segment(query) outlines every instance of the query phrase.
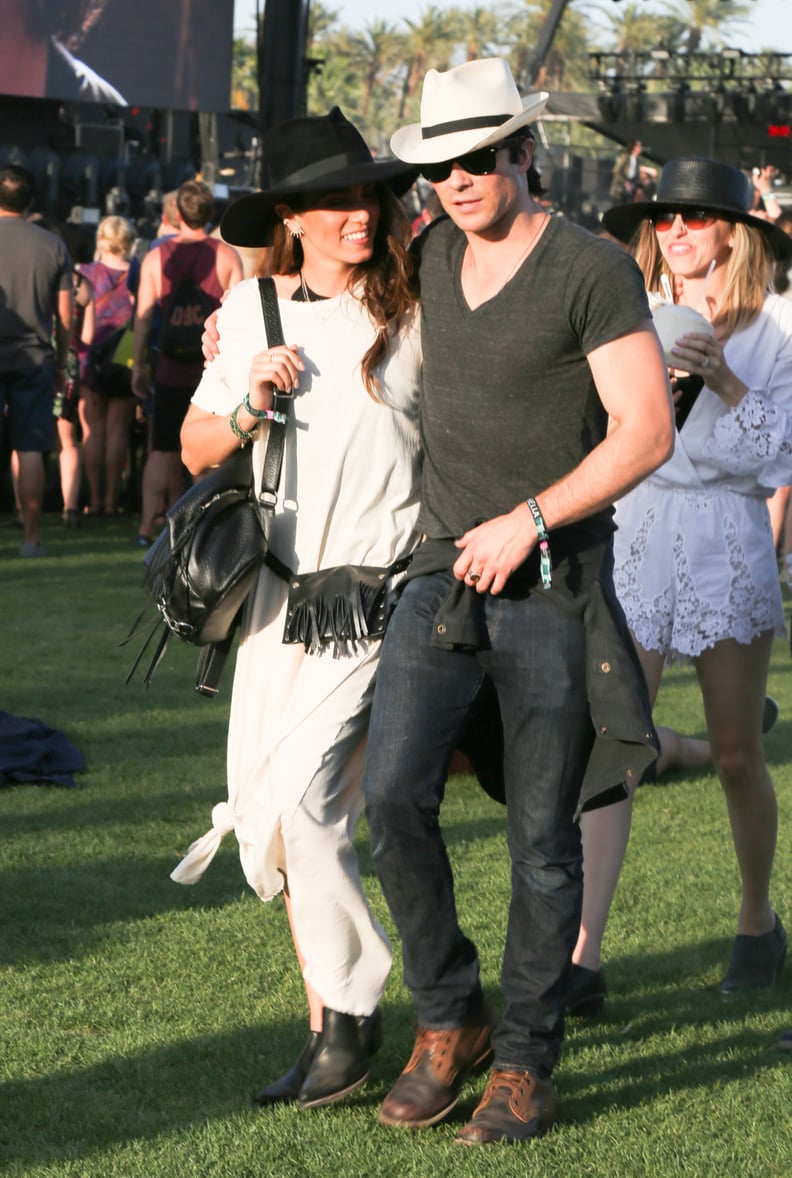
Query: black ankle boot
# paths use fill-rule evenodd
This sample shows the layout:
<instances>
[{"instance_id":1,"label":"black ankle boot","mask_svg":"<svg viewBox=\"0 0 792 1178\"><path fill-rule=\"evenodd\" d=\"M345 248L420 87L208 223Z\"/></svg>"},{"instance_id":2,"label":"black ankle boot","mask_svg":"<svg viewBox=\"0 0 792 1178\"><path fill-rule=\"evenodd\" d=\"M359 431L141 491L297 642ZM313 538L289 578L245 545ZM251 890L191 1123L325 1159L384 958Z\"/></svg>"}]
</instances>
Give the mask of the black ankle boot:
<instances>
[{"instance_id":1,"label":"black ankle boot","mask_svg":"<svg viewBox=\"0 0 792 1178\"><path fill-rule=\"evenodd\" d=\"M318 1050L321 1038L320 1032L310 1031L309 1036L297 1060L286 1073L257 1092L253 1097L253 1101L263 1107L277 1103L295 1102Z\"/></svg>"},{"instance_id":2,"label":"black ankle boot","mask_svg":"<svg viewBox=\"0 0 792 1178\"><path fill-rule=\"evenodd\" d=\"M603 969L591 970L586 967L573 963L571 969L565 1007L566 1017L586 1017L599 1013L605 1004L607 989Z\"/></svg>"},{"instance_id":3,"label":"black ankle boot","mask_svg":"<svg viewBox=\"0 0 792 1178\"><path fill-rule=\"evenodd\" d=\"M369 1056L376 1054L382 1046L382 1030L380 1010L378 1006L370 1015L356 1018L360 1032L362 1044Z\"/></svg>"},{"instance_id":4,"label":"black ankle boot","mask_svg":"<svg viewBox=\"0 0 792 1178\"><path fill-rule=\"evenodd\" d=\"M738 934L735 940L729 968L719 987L721 994L728 995L740 991L769 988L774 985L785 961L787 950L787 936L779 917L774 914L774 928L764 935L748 935Z\"/></svg>"},{"instance_id":5,"label":"black ankle boot","mask_svg":"<svg viewBox=\"0 0 792 1178\"><path fill-rule=\"evenodd\" d=\"M365 1018L337 1012L325 1007L323 1013L323 1029L320 1042L299 1093L298 1100L302 1108L314 1108L335 1102L359 1088L368 1077L370 1057L381 1046L381 1030L379 1010Z\"/></svg>"}]
</instances>

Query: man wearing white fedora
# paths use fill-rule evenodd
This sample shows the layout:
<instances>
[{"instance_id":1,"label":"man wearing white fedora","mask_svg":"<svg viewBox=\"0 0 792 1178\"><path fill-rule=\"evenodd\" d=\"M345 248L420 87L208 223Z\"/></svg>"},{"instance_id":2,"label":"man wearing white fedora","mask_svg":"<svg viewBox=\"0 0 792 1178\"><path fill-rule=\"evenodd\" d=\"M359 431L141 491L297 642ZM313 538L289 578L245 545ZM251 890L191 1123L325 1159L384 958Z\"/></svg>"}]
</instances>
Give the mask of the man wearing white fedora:
<instances>
[{"instance_id":1,"label":"man wearing white fedora","mask_svg":"<svg viewBox=\"0 0 792 1178\"><path fill-rule=\"evenodd\" d=\"M544 110L547 94L520 96L506 62L495 57L426 76L419 123L397 130L390 143L396 157L421 167L446 212L418 239L424 359L421 424L425 452L419 529L424 535L385 638L377 681L363 784L375 866L403 944L404 976L416 1004L418 1033L412 1057L379 1111L382 1123L417 1128L440 1122L456 1104L466 1077L494 1063L485 1096L456 1139L467 1144L522 1140L545 1133L556 1116L551 1076L563 1039L565 995L582 898L579 810L627 796L623 782L652 762L657 748L646 693L612 584L612 503L668 458L673 445L672 410L664 359L650 319L640 272L623 250L545 212L531 194L538 183L529 124ZM497 1028L484 1000L476 948L460 929L439 814L451 754L494 683L503 724L503 768L512 887L502 973L504 1011Z\"/></svg>"}]
</instances>

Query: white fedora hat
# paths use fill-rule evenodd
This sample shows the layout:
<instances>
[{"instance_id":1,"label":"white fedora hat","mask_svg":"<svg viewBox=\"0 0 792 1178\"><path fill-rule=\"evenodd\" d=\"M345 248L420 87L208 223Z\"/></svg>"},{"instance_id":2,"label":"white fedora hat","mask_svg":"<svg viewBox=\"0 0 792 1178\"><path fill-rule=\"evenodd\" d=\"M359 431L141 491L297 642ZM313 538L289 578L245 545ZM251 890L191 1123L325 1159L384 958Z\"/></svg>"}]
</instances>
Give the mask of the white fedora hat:
<instances>
[{"instance_id":1,"label":"white fedora hat","mask_svg":"<svg viewBox=\"0 0 792 1178\"><path fill-rule=\"evenodd\" d=\"M535 92L521 98L506 60L497 57L471 61L445 72L429 70L424 81L421 105L421 122L403 127L393 134L390 144L393 154L403 161L416 164L441 162L457 158L477 149L499 142L540 115L549 99L548 92Z\"/></svg>"}]
</instances>

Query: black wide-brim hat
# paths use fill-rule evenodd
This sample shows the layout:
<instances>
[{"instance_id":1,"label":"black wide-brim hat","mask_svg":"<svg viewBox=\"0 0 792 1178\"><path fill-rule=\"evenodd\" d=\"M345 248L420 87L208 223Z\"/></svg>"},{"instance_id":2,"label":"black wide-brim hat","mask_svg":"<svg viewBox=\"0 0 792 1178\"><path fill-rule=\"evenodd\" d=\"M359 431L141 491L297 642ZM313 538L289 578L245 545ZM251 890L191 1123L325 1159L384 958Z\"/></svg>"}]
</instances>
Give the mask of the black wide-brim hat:
<instances>
[{"instance_id":1,"label":"black wide-brim hat","mask_svg":"<svg viewBox=\"0 0 792 1178\"><path fill-rule=\"evenodd\" d=\"M333 107L326 116L305 116L286 121L272 128L265 136L264 145L269 184L265 190L240 198L228 208L221 221L220 229L223 239L234 246L259 247L271 244L273 231L278 219L274 210L277 204L301 195L331 191L372 183L386 183L398 197L406 192L417 177L418 168L394 158L375 159L359 132L346 118L338 107Z\"/></svg>"},{"instance_id":2,"label":"black wide-brim hat","mask_svg":"<svg viewBox=\"0 0 792 1178\"><path fill-rule=\"evenodd\" d=\"M792 238L771 221L754 215L750 210L753 198L753 185L745 174L732 166L704 157L685 157L669 161L662 170L657 184L656 197L653 201L638 201L617 205L605 212L602 222L606 230L619 240L628 243L642 222L660 212L691 208L709 212L725 220L742 222L762 232L777 257L792 257Z\"/></svg>"}]
</instances>

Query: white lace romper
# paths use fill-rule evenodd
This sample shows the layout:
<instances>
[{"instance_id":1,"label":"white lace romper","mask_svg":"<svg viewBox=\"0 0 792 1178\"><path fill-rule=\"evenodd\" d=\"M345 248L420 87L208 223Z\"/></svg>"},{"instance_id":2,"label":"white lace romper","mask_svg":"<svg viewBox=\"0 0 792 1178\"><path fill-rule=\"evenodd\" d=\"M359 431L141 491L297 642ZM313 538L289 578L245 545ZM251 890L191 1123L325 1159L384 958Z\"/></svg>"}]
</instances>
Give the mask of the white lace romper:
<instances>
[{"instance_id":1,"label":"white lace romper","mask_svg":"<svg viewBox=\"0 0 792 1178\"><path fill-rule=\"evenodd\" d=\"M766 501L778 487L792 482L792 303L769 294L759 317L747 328L734 334L725 345L725 361L750 390L739 405L731 410L705 385L676 440L674 456L616 505L615 585L633 633L643 648L667 653L670 662L694 657L721 640L732 637L745 645L767 629L783 637L785 623L774 544Z\"/></svg>"}]
</instances>

